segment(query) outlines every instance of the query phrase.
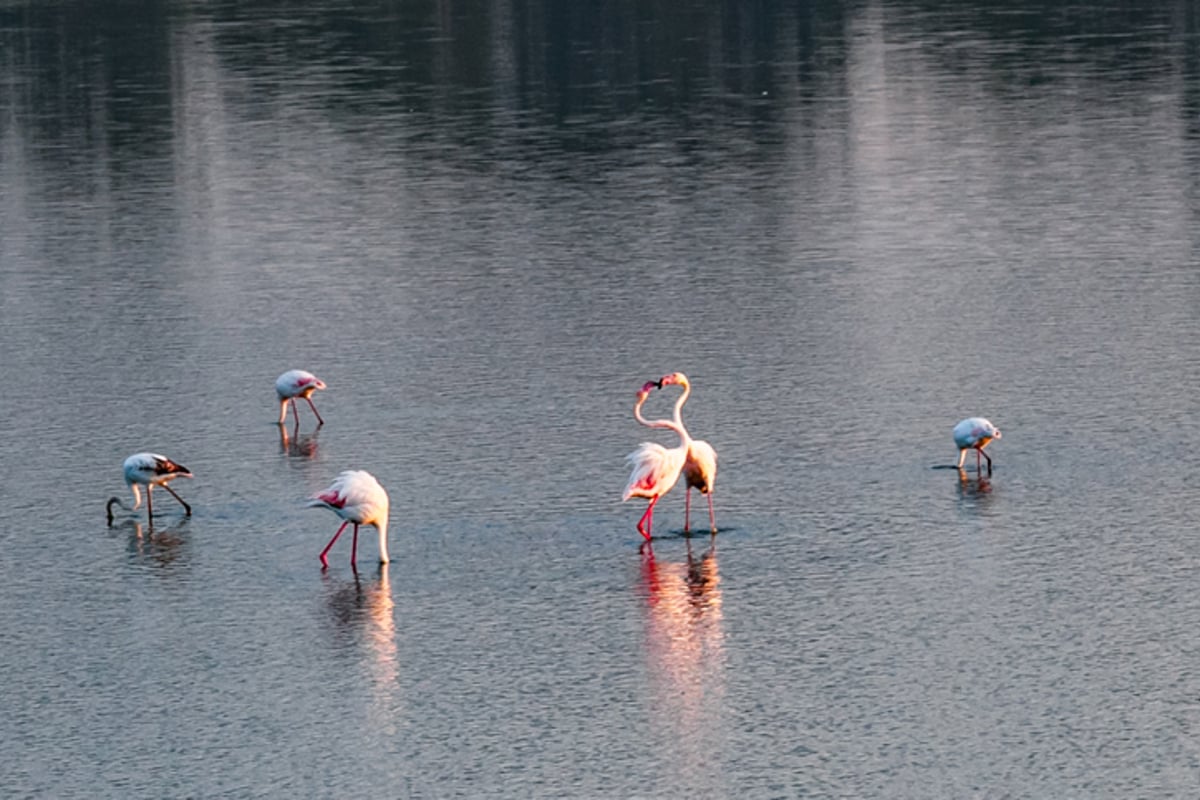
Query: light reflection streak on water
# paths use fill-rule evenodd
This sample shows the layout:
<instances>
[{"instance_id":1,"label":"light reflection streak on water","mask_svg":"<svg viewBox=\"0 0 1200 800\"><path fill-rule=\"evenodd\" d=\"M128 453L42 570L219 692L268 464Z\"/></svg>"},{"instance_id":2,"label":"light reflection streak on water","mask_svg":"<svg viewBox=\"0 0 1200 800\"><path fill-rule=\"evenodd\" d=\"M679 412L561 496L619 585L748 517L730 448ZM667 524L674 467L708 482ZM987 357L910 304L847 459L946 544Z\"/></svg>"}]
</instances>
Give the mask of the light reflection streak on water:
<instances>
[{"instance_id":1,"label":"light reflection streak on water","mask_svg":"<svg viewBox=\"0 0 1200 800\"><path fill-rule=\"evenodd\" d=\"M339 639L344 635L357 645L361 645L361 656L371 687L371 699L367 718L380 730L390 731L394 728L399 700L397 696L399 664L394 615L394 602L391 593L388 565L381 565L377 579L364 581L356 570L351 581L340 585L331 585L328 603L337 624L336 633Z\"/></svg>"},{"instance_id":2,"label":"light reflection streak on water","mask_svg":"<svg viewBox=\"0 0 1200 800\"><path fill-rule=\"evenodd\" d=\"M725 660L721 582L715 542L697 558L688 539L686 563L657 560L651 550L644 558L640 569L646 614L645 647L648 674L652 685L651 705L653 722L666 728L658 733L658 741L681 751L675 755L676 765L690 773L709 762L708 754L720 743L720 721L723 716L725 693Z\"/></svg>"}]
</instances>

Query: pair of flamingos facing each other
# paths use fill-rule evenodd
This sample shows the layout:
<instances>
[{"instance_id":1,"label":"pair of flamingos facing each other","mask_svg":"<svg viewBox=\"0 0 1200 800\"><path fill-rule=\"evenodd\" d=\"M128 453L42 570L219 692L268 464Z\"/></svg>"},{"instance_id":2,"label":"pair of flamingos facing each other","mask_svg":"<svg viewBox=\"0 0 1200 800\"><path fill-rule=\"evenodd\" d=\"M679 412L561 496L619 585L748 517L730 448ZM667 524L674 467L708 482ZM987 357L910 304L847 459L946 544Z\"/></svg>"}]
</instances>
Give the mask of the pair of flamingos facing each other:
<instances>
[{"instance_id":1,"label":"pair of flamingos facing each other","mask_svg":"<svg viewBox=\"0 0 1200 800\"><path fill-rule=\"evenodd\" d=\"M360 525L370 525L376 528L379 536L380 563L388 564L387 531L390 503L387 493L370 473L363 471L342 471L328 488L310 498L307 507L328 507L344 521L319 556L324 567L328 567L327 554L347 525L354 524L354 537L351 553L351 565L356 563L358 530ZM142 500L140 487L144 486L148 518L153 519L152 495L154 486L161 486L183 506L186 516L191 516L191 507L167 484L178 477L192 478L193 474L185 467L160 454L142 451L127 458L123 466L125 480L133 495L134 503L130 508L118 497L110 498L106 507L108 524L112 526L114 504L132 512L140 508ZM289 370L276 379L276 390L280 400L280 415L278 424L284 424L287 406L290 401L298 425L300 421L295 399L302 398L308 402L318 420L318 428L324 423L311 398L314 391L326 389L326 384L314 375L302 370Z\"/></svg>"},{"instance_id":2,"label":"pair of flamingos facing each other","mask_svg":"<svg viewBox=\"0 0 1200 800\"><path fill-rule=\"evenodd\" d=\"M690 395L691 388L687 377L682 373L675 372L656 381L647 382L638 392L634 410L634 418L645 427L671 429L679 435L680 443L678 447L668 449L656 443L644 443L626 458L632 466L632 471L622 499L629 500L632 496L649 499L647 509L637 524L637 529L648 543L651 539L654 507L660 498L673 488L682 473L686 484L684 533L690 532L690 497L692 488L696 488L707 497L711 532L717 534L712 496L717 470L717 458L715 450L705 441L693 439L683 424L682 409ZM648 421L642 416L642 407L653 389L659 389L670 385L680 385L684 390L675 403L673 419Z\"/></svg>"}]
</instances>

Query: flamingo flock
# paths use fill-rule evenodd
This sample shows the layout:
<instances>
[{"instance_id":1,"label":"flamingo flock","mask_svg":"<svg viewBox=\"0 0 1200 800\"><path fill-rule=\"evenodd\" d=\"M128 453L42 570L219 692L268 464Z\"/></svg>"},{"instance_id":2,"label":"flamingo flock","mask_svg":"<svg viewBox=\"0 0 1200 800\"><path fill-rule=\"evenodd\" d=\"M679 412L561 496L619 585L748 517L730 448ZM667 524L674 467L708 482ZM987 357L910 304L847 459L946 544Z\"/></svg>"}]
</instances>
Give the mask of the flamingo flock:
<instances>
[{"instance_id":1,"label":"flamingo flock","mask_svg":"<svg viewBox=\"0 0 1200 800\"><path fill-rule=\"evenodd\" d=\"M356 571L359 526L366 525L374 527L378 534L380 564L388 564L387 534L390 505L389 496L373 475L363 470L349 470L341 472L330 486L309 499L307 506L328 508L344 521L319 556L323 568L328 568L327 554L346 527L354 524L350 562ZM134 497L132 507L114 495L106 504L107 523L111 526L115 518L113 507L117 506L128 512L138 511L142 502L141 487L145 488L148 523L153 524L152 490L158 485L169 493L184 507L186 517L191 515L191 507L167 484L179 477L193 478L191 471L165 456L143 451L130 456L124 463L124 478ZM289 402L298 426L299 420L296 398L306 400L317 419L319 428L325 423L311 399L313 392L327 388L326 383L312 373L297 368L283 373L276 379L275 388L280 404L279 426L284 425Z\"/></svg>"},{"instance_id":2,"label":"flamingo flock","mask_svg":"<svg viewBox=\"0 0 1200 800\"><path fill-rule=\"evenodd\" d=\"M644 442L626 458L632 469L621 499L643 498L649 502L635 527L643 538L642 548L647 548L652 540L654 507L683 477L685 485L684 535L691 533L691 489L696 489L707 499L710 534L717 535L713 497L717 471L717 451L706 441L692 438L683 421L682 411L691 394L691 383L684 373L674 372L644 384L636 393L632 416L646 428L672 430L680 439L671 449L655 442ZM373 475L360 469L342 471L326 489L310 497L306 506L327 508L343 521L319 555L322 568L328 568L328 554L346 527L353 524L350 564L356 569L359 526L371 526L377 530L380 564L389 563L387 540L390 501L387 492ZM115 495L105 504L108 525L114 522L114 506L133 513L141 508L143 487L148 520L153 521L153 489L159 486L183 506L185 516L191 516L192 509L169 484L175 479L194 477L191 471L168 457L152 452L139 452L128 457L123 464L124 479L134 499L131 506ZM310 372L294 368L281 374L274 384L279 403L278 425L284 425L289 403L298 426L299 414L296 399L305 399L321 427L325 423L312 400L313 392L326 389L328 384ZM968 450L976 451L976 473L981 473L983 460L987 461L988 474L992 475L992 458L984 451L992 442L1001 439L1001 433L987 418L969 417L955 425L951 434L960 453L956 467L961 473ZM670 419L647 420L642 409L653 391L673 386L681 387Z\"/></svg>"}]
</instances>

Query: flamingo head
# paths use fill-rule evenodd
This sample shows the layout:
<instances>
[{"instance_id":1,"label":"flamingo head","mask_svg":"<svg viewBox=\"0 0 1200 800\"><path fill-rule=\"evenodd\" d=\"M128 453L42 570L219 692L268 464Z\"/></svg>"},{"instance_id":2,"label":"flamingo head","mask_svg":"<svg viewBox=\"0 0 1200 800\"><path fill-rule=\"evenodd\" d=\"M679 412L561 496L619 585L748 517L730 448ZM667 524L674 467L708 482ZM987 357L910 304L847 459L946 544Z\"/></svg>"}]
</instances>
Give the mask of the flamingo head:
<instances>
[{"instance_id":1,"label":"flamingo head","mask_svg":"<svg viewBox=\"0 0 1200 800\"><path fill-rule=\"evenodd\" d=\"M1001 439L1002 437L1000 430L994 428L990 438L997 439Z\"/></svg>"},{"instance_id":2,"label":"flamingo head","mask_svg":"<svg viewBox=\"0 0 1200 800\"><path fill-rule=\"evenodd\" d=\"M665 376L659 381L660 388L670 385L679 385L685 388L689 387L689 382L687 376L680 372L676 372Z\"/></svg>"}]
</instances>

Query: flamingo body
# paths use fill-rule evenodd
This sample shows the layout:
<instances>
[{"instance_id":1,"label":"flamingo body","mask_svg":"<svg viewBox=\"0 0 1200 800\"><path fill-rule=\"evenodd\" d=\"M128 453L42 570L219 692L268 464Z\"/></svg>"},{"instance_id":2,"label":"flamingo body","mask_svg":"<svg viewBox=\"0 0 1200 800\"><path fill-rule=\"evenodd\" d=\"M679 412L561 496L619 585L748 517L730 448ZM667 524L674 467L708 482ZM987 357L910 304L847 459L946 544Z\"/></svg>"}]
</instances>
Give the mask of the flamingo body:
<instances>
[{"instance_id":1,"label":"flamingo body","mask_svg":"<svg viewBox=\"0 0 1200 800\"><path fill-rule=\"evenodd\" d=\"M283 424L286 414L289 401L298 424L299 420L298 411L296 407L296 398L302 398L306 400L317 417L319 424L323 424L323 420L312 401L310 396L317 390L323 390L327 388L325 382L311 373L304 370L294 369L281 374L276 380L275 388L280 401L280 409L279 424Z\"/></svg>"},{"instance_id":2,"label":"flamingo body","mask_svg":"<svg viewBox=\"0 0 1200 800\"><path fill-rule=\"evenodd\" d=\"M152 491L154 486L161 486L173 496L184 507L186 515L190 516L191 508L167 484L174 479L182 477L192 478L193 474L185 467L162 455L150 452L141 452L129 456L123 463L124 478L131 491L134 501L132 507L128 507L117 497L110 498L107 507L108 523L112 523L113 518L112 505L119 505L132 511L140 508L142 503L140 487L145 486L148 516L152 521Z\"/></svg>"},{"instance_id":3,"label":"flamingo body","mask_svg":"<svg viewBox=\"0 0 1200 800\"><path fill-rule=\"evenodd\" d=\"M390 505L389 496L373 475L363 470L341 472L328 488L310 498L307 507L327 507L344 521L320 555L321 563L327 567L327 553L347 525L354 524L354 542L351 555L351 565L355 564L356 558L358 529L360 525L370 525L376 528L379 536L380 563L388 564L387 531Z\"/></svg>"},{"instance_id":4,"label":"flamingo body","mask_svg":"<svg viewBox=\"0 0 1200 800\"><path fill-rule=\"evenodd\" d=\"M983 451L991 442L1002 438L1001 433L989 420L981 417L972 417L961 421L953 428L953 437L956 445L959 449L959 458L957 466L961 469L968 450L973 448L977 454L977 471L980 466L980 456L987 460L990 474L992 467L992 462L988 454Z\"/></svg>"}]
</instances>

